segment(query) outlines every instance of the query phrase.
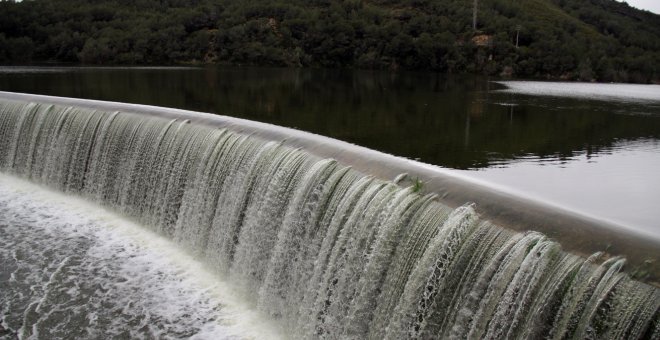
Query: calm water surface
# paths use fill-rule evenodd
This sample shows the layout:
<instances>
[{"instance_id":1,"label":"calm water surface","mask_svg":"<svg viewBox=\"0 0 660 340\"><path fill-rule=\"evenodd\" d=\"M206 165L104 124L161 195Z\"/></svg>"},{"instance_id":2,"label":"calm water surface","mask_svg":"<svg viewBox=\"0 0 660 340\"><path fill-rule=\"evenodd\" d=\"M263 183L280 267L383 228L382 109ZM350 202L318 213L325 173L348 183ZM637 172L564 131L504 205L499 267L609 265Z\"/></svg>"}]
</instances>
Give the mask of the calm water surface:
<instances>
[{"instance_id":1,"label":"calm water surface","mask_svg":"<svg viewBox=\"0 0 660 340\"><path fill-rule=\"evenodd\" d=\"M522 82L503 85L482 77L413 73L247 68L126 68L0 67L0 90L166 106L227 115L292 127L340 139L389 153L448 168L457 169L471 177L592 216L612 221L660 237L660 130L660 86L635 86Z\"/></svg>"}]
</instances>

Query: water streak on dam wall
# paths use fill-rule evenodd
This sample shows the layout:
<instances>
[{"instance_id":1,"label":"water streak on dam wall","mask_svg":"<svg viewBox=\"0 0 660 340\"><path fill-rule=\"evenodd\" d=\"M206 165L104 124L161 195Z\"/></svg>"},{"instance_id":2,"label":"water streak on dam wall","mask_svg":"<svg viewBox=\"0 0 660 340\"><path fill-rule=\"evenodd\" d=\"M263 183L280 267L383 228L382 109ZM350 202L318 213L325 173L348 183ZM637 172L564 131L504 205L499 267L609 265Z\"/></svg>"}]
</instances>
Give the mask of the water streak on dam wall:
<instances>
[{"instance_id":1,"label":"water streak on dam wall","mask_svg":"<svg viewBox=\"0 0 660 340\"><path fill-rule=\"evenodd\" d=\"M530 202L496 213L501 201L520 203L503 193L492 192L421 166L415 166L354 147L338 148L337 144L311 143L316 137L269 126L175 110L8 94L0 98L0 170L64 192L82 196L121 213L173 240L240 287L259 310L284 324L294 337L317 338L550 338L657 338L660 334L659 318L660 290L632 279L623 270L625 259L601 253L581 257L573 253L590 253L589 239L566 243L573 254L542 233L525 230L524 225L538 215L539 225L569 223L589 229L595 223L576 217L553 214ZM405 180L399 185L385 179L403 171L425 180L423 190ZM657 252L657 245L647 245L633 236L627 239L637 247ZM485 203L465 197L483 194ZM625 241L612 245L627 250ZM392 166L376 167L380 161Z\"/></svg>"}]
</instances>

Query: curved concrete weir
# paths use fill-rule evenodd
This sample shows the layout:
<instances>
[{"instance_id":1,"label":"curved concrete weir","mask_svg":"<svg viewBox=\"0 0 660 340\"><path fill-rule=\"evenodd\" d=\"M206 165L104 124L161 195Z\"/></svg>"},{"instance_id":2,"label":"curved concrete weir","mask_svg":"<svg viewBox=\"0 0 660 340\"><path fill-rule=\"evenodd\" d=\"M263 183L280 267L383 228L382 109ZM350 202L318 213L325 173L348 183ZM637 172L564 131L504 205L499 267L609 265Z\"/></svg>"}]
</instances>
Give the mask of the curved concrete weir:
<instances>
[{"instance_id":1,"label":"curved concrete weir","mask_svg":"<svg viewBox=\"0 0 660 340\"><path fill-rule=\"evenodd\" d=\"M638 338L659 336L658 315L660 292L657 286L659 240L630 231L620 226L589 218L458 176L454 172L309 133L223 116L150 106L0 92L0 166L5 171L68 193L78 194L133 218L185 248L236 283L262 312L282 322L293 337L364 338L519 338L554 337ZM639 282L620 272L624 268L656 288Z\"/></svg>"},{"instance_id":2,"label":"curved concrete weir","mask_svg":"<svg viewBox=\"0 0 660 340\"><path fill-rule=\"evenodd\" d=\"M226 116L177 109L134 104L5 92L0 92L0 99L82 107L106 111L130 112L172 119L185 119L197 124L220 128L227 128L233 131L253 135L266 140L281 141L286 145L303 149L322 158L332 158L359 171L386 180L393 180L402 174L422 181L424 192L437 193L440 201L452 207L457 207L469 202L476 202L476 210L482 216L503 227L518 231L539 231L560 242L565 249L585 256L601 250L612 255L624 255L628 261L628 268L644 266L654 275L646 280L657 285L660 271L660 238L638 233L627 228L604 220L598 220L542 202L523 197L460 175L450 170L391 155L331 138L306 132L274 125Z\"/></svg>"}]
</instances>

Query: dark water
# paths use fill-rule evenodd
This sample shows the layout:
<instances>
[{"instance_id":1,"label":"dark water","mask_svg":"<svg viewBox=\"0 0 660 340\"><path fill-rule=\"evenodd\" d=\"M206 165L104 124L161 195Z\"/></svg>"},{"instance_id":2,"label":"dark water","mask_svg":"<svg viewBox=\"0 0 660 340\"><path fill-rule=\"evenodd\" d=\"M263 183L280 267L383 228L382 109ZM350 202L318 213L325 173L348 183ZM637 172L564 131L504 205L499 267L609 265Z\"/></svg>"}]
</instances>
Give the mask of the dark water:
<instances>
[{"instance_id":1,"label":"dark water","mask_svg":"<svg viewBox=\"0 0 660 340\"><path fill-rule=\"evenodd\" d=\"M588 94L573 98L504 92L505 86L483 77L411 73L397 73L358 71L240 68L0 68L0 90L147 104L216 113L292 127L340 139L389 153L449 168L464 170L470 176L596 217L609 220L660 236L660 123L660 100L625 98L628 94L621 89L622 97L608 100ZM598 94L600 85L584 84L584 88ZM534 94L544 94L542 88Z\"/></svg>"}]
</instances>

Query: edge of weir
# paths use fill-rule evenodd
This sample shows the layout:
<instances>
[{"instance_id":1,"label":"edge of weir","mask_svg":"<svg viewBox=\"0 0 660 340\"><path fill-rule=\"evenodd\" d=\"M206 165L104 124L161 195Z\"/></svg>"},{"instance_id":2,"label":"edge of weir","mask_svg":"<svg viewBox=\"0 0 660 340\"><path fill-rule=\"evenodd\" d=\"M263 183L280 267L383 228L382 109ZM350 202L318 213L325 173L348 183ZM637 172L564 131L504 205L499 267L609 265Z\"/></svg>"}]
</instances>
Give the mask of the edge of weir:
<instances>
[{"instance_id":1,"label":"edge of weir","mask_svg":"<svg viewBox=\"0 0 660 340\"><path fill-rule=\"evenodd\" d=\"M321 158L331 158L362 173L386 180L393 180L401 174L406 173L410 179L420 179L423 184L423 192L438 194L437 200L450 207L455 208L469 202L476 202L476 211L483 218L501 227L521 232L538 231L559 242L564 250L583 256L598 252L604 252L609 256L625 256L627 261L626 271L633 272L638 269L643 269L651 274L643 281L660 288L660 237L642 233L608 221L589 217L565 208L524 196L482 181L470 179L451 170L388 154L324 136L271 124L208 113L146 105L0 91L0 99L14 101L81 107L111 112L115 111L153 116L162 118L188 120L192 123L219 128L226 128L234 132L248 134L268 141L281 141L285 145L301 149ZM411 181L403 182L411 186Z\"/></svg>"}]
</instances>

